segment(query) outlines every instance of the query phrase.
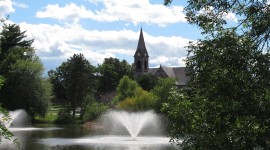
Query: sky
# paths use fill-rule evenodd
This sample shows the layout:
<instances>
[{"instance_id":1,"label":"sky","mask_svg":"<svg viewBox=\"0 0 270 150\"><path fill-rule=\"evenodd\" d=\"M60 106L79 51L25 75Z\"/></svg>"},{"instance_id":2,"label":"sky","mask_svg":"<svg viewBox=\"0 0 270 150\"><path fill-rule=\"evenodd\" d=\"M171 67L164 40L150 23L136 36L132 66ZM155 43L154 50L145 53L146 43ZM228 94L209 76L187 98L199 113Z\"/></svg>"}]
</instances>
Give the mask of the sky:
<instances>
[{"instance_id":1,"label":"sky","mask_svg":"<svg viewBox=\"0 0 270 150\"><path fill-rule=\"evenodd\" d=\"M163 6L163 0L44 0L40 1L32 0L0 0L0 17L3 18L9 15L8 23L15 23L20 25L22 31L26 31L27 38L34 39L33 45L44 66L46 71L60 66L63 61L66 61L75 54L82 53L89 62L93 65L103 64L104 58L112 57L121 60L126 60L130 65L134 61L133 57L137 47L140 30L142 27L147 50L149 55L149 67L156 67L160 65L167 66L185 66L184 60L187 55L186 47L190 41L194 41L202 37L201 32L197 27L187 23L183 10L186 5L186 1L180 0L176 0L169 6ZM226 14L226 19L233 21L237 21L234 14Z\"/></svg>"}]
</instances>

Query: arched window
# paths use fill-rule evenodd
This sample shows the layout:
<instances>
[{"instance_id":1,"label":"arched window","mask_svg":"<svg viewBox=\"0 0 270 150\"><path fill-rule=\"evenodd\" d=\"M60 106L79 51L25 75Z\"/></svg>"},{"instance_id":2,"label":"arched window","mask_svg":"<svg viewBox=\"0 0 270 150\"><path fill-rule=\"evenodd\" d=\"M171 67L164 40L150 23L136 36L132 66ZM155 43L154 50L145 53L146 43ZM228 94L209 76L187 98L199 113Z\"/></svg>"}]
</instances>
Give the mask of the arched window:
<instances>
[{"instance_id":1,"label":"arched window","mask_svg":"<svg viewBox=\"0 0 270 150\"><path fill-rule=\"evenodd\" d=\"M144 63L144 68L145 70L149 68L147 67L148 65L147 61L146 60Z\"/></svg>"},{"instance_id":2,"label":"arched window","mask_svg":"<svg viewBox=\"0 0 270 150\"><path fill-rule=\"evenodd\" d=\"M138 61L136 63L136 69L139 70L141 69L141 63L142 62Z\"/></svg>"}]
</instances>

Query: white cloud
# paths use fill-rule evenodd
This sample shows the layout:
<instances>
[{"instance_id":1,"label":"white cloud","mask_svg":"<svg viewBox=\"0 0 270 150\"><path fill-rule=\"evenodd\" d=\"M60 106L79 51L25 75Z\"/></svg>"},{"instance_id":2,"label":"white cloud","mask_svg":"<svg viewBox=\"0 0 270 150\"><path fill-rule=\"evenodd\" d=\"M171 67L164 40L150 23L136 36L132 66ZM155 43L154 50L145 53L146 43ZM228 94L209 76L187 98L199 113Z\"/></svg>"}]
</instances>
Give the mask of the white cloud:
<instances>
[{"instance_id":1,"label":"white cloud","mask_svg":"<svg viewBox=\"0 0 270 150\"><path fill-rule=\"evenodd\" d=\"M15 11L15 10L12 6L12 1L10 0L0 0L0 19L4 17L10 13Z\"/></svg>"},{"instance_id":2,"label":"white cloud","mask_svg":"<svg viewBox=\"0 0 270 150\"><path fill-rule=\"evenodd\" d=\"M133 63L133 56L137 47L138 40L139 36L139 31L135 32L130 30L110 31L88 30L84 29L80 27L64 27L59 25L37 24L20 23L20 26L23 31L27 30L26 34L30 38L35 40L33 47L34 46L38 54L42 60L47 62L53 60L60 59L64 61L71 56L76 53L83 53L86 58L93 64L99 64L103 62L104 58L113 57L117 58L120 56L125 58L129 63ZM188 43L189 40L179 37L152 36L144 32L145 41L148 52L150 56L150 65L155 66L160 64L170 66L183 66L182 58L186 56L186 52L184 48Z\"/></svg>"},{"instance_id":3,"label":"white cloud","mask_svg":"<svg viewBox=\"0 0 270 150\"><path fill-rule=\"evenodd\" d=\"M235 14L231 12L224 12L221 14L221 18L222 16L225 20L234 22L238 22L238 20ZM202 9L197 13L200 14L212 14L214 10L214 8L212 7L206 7Z\"/></svg>"},{"instance_id":4,"label":"white cloud","mask_svg":"<svg viewBox=\"0 0 270 150\"><path fill-rule=\"evenodd\" d=\"M29 6L23 3L21 3L13 2L13 5L18 7L21 8L28 8Z\"/></svg>"},{"instance_id":5,"label":"white cloud","mask_svg":"<svg viewBox=\"0 0 270 150\"><path fill-rule=\"evenodd\" d=\"M160 56L156 56L158 57L151 58L150 61L152 65L152 66L157 67L161 65L164 66L169 66L174 67L185 66L185 61L183 61L187 58L185 57L176 57Z\"/></svg>"},{"instance_id":6,"label":"white cloud","mask_svg":"<svg viewBox=\"0 0 270 150\"><path fill-rule=\"evenodd\" d=\"M227 13L224 13L224 18L229 21L238 22L238 20L235 14L231 12Z\"/></svg>"},{"instance_id":7,"label":"white cloud","mask_svg":"<svg viewBox=\"0 0 270 150\"><path fill-rule=\"evenodd\" d=\"M57 4L55 4L47 5L44 11L38 11L36 14L37 17L42 18L51 18L65 21L66 20L70 21L77 22L81 19L92 18L94 15L92 11L88 10L83 6L77 6L76 4L72 3L68 4L67 4L63 7L61 7Z\"/></svg>"},{"instance_id":8,"label":"white cloud","mask_svg":"<svg viewBox=\"0 0 270 150\"><path fill-rule=\"evenodd\" d=\"M112 0L89 0L89 2L95 4L102 3L105 7L98 10L88 10L83 6L78 6L73 3L68 4L61 8L58 4L54 4L48 5L44 10L36 12L36 16L40 18L51 18L65 21L72 20L73 22L77 22L81 19L90 19L104 22L123 21L132 22L133 24L137 24L140 22L151 24L157 24L160 26L165 26L169 24L181 22L186 22L185 16L183 12L183 6L175 6L167 7L162 4L152 4L147 0L128 0L130 1L124 0L116 0L118 1Z\"/></svg>"}]
</instances>

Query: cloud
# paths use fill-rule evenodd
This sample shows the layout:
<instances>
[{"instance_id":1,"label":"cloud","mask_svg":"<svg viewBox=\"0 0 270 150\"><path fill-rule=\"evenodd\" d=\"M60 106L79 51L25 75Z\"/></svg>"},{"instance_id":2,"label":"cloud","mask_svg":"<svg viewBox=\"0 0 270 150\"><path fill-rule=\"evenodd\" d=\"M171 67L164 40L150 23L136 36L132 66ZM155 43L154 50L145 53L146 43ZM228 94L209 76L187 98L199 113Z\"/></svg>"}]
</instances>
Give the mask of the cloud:
<instances>
[{"instance_id":1,"label":"cloud","mask_svg":"<svg viewBox=\"0 0 270 150\"><path fill-rule=\"evenodd\" d=\"M35 40L33 44L38 55L42 61L46 61L46 65L50 61L58 59L65 61L74 54L83 53L86 58L94 65L101 64L105 58L111 57L122 58L126 59L129 63L133 63L133 56L137 46L139 35L139 31L135 32L131 30L123 29L119 31L110 31L88 30L81 27L64 27L59 25L39 24L29 24L24 22L20 24L22 31L27 30L26 35L27 33L28 38ZM185 46L187 46L189 39L185 39L177 36L173 37L157 36L153 36L145 32L144 35L147 49L150 56L150 66L155 66L160 64L170 66L183 66L181 59L186 56Z\"/></svg>"},{"instance_id":2,"label":"cloud","mask_svg":"<svg viewBox=\"0 0 270 150\"><path fill-rule=\"evenodd\" d=\"M21 3L13 2L13 5L18 7L21 8L28 8L29 6L23 3Z\"/></svg>"},{"instance_id":3,"label":"cloud","mask_svg":"<svg viewBox=\"0 0 270 150\"><path fill-rule=\"evenodd\" d=\"M160 26L165 26L168 24L183 22L186 22L185 16L183 12L183 6L175 6L167 7L162 4L152 4L147 0L128 0L130 1L124 0L89 0L89 4L95 3L93 4L97 5L101 3L103 7L97 10L87 10L84 5L79 6L73 3L68 4L61 8L58 4L51 4L46 6L45 9L37 12L36 16L40 18L49 18L61 20L66 21L70 21L77 22L82 19L89 19L97 21L106 22L124 21L131 22L135 24L142 22L149 24L157 24Z\"/></svg>"},{"instance_id":4,"label":"cloud","mask_svg":"<svg viewBox=\"0 0 270 150\"><path fill-rule=\"evenodd\" d=\"M77 22L81 19L92 18L94 15L95 14L91 11L86 9L83 5L79 6L73 3L69 3L71 4L67 4L63 7L61 7L57 4L53 4L49 5L46 6L44 11L39 11L36 13L36 17L41 18L51 18L66 21L70 21Z\"/></svg>"},{"instance_id":5,"label":"cloud","mask_svg":"<svg viewBox=\"0 0 270 150\"><path fill-rule=\"evenodd\" d=\"M15 11L15 10L12 6L12 1L10 0L0 0L0 19L5 17L5 15L6 15Z\"/></svg>"},{"instance_id":6,"label":"cloud","mask_svg":"<svg viewBox=\"0 0 270 150\"><path fill-rule=\"evenodd\" d=\"M231 12L222 12L221 15L222 18L228 21L237 22L238 22L238 20L235 14ZM209 7L205 7L198 12L198 14L212 14L214 10L215 9L211 6Z\"/></svg>"}]
</instances>

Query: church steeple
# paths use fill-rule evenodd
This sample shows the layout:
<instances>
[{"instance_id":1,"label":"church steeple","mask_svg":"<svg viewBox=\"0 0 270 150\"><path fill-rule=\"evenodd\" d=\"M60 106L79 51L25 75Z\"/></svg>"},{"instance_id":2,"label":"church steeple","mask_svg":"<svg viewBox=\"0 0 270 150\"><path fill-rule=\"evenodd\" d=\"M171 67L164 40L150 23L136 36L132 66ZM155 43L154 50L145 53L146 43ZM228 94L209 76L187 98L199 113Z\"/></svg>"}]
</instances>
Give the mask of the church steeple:
<instances>
[{"instance_id":1,"label":"church steeple","mask_svg":"<svg viewBox=\"0 0 270 150\"><path fill-rule=\"evenodd\" d=\"M146 48L143 34L142 27L140 31L139 39L136 51L134 55L135 72L135 76L138 76L143 74L148 73L149 68L148 64L148 60L149 56Z\"/></svg>"},{"instance_id":2,"label":"church steeple","mask_svg":"<svg viewBox=\"0 0 270 150\"><path fill-rule=\"evenodd\" d=\"M145 43L143 34L142 27L140 31L139 39L136 52L140 51L142 54L146 54L148 57L148 53L145 45Z\"/></svg>"}]
</instances>

